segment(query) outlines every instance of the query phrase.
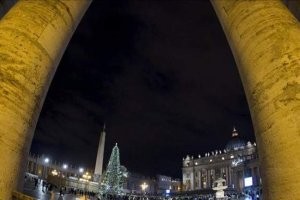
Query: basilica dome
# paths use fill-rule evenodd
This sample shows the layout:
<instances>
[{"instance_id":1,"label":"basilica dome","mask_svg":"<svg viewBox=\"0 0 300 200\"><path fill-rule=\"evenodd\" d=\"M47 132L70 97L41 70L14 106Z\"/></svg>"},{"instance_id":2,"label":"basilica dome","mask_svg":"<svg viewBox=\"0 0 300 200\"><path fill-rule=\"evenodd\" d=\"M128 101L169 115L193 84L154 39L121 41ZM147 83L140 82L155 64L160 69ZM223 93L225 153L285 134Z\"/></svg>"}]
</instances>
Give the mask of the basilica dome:
<instances>
[{"instance_id":1,"label":"basilica dome","mask_svg":"<svg viewBox=\"0 0 300 200\"><path fill-rule=\"evenodd\" d=\"M238 133L236 129L234 128L233 127L232 138L228 143L227 143L225 148L227 152L228 151L243 149L246 145L246 142L238 136Z\"/></svg>"}]
</instances>

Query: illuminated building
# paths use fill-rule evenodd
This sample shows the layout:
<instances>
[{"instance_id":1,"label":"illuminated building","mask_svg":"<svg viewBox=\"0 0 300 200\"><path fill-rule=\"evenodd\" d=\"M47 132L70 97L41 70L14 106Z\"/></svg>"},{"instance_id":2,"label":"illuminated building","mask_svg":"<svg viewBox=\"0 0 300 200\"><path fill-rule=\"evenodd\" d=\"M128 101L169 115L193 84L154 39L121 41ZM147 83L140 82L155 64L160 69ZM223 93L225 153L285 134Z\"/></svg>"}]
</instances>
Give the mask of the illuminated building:
<instances>
[{"instance_id":1,"label":"illuminated building","mask_svg":"<svg viewBox=\"0 0 300 200\"><path fill-rule=\"evenodd\" d=\"M253 189L257 189L261 186L257 148L255 143L247 142L239 138L238 133L234 127L232 134L232 139L227 144L224 150L217 150L207 153L202 158L200 154L197 158L188 155L183 161L182 173L183 177L183 191L189 191L205 189L211 189L213 186L213 182L220 178L224 178L229 189L239 192L250 187Z\"/></svg>"}]
</instances>

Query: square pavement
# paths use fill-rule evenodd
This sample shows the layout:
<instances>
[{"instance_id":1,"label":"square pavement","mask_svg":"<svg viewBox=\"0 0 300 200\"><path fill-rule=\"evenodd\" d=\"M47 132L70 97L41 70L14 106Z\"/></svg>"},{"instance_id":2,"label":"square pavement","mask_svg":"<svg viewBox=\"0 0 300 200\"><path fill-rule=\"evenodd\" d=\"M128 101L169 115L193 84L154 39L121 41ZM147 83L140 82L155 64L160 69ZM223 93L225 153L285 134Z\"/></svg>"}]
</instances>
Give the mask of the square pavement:
<instances>
[{"instance_id":1,"label":"square pavement","mask_svg":"<svg viewBox=\"0 0 300 200\"><path fill-rule=\"evenodd\" d=\"M35 198L39 200L97 200L97 198L96 197L92 197L76 195L76 196L72 194L66 194L62 196L59 196L59 192L57 191L46 191L42 190L42 186L41 183L38 183L37 187L34 186L34 181L27 179L24 183L23 192L24 194Z\"/></svg>"}]
</instances>

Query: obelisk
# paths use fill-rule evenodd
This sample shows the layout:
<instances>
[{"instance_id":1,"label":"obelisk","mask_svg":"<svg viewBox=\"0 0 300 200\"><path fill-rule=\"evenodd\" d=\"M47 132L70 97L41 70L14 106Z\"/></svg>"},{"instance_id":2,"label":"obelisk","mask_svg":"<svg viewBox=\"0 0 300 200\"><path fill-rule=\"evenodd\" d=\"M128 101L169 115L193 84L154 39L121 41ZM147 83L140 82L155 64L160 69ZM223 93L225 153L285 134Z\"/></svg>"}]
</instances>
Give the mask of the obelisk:
<instances>
[{"instance_id":1,"label":"obelisk","mask_svg":"<svg viewBox=\"0 0 300 200\"><path fill-rule=\"evenodd\" d=\"M105 129L105 125L104 123L103 129L100 136L99 144L97 154L96 163L94 173L94 181L98 182L99 181L102 174L103 164L104 151L105 143L105 138L106 134Z\"/></svg>"}]
</instances>

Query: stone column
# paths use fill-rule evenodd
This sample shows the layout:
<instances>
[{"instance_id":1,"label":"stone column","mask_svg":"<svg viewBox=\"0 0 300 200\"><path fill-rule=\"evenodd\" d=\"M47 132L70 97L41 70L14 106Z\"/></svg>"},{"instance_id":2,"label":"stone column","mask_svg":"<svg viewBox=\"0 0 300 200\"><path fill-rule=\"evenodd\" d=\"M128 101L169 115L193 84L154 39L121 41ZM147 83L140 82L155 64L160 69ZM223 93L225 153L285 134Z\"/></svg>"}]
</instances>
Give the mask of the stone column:
<instances>
[{"instance_id":1,"label":"stone column","mask_svg":"<svg viewBox=\"0 0 300 200\"><path fill-rule=\"evenodd\" d=\"M226 178L226 183L229 187L229 180L228 167L225 168Z\"/></svg>"},{"instance_id":2,"label":"stone column","mask_svg":"<svg viewBox=\"0 0 300 200\"><path fill-rule=\"evenodd\" d=\"M294 199L300 197L300 173L294 173L300 170L300 160L298 155L300 155L300 128L299 124L300 120L300 26L298 21L283 4L280 0L265 1L259 0L246 0L242 1L236 0L211 0L212 3L222 25L236 61L243 84L249 105L254 126L261 166L264 199Z\"/></svg>"},{"instance_id":3,"label":"stone column","mask_svg":"<svg viewBox=\"0 0 300 200\"><path fill-rule=\"evenodd\" d=\"M199 180L198 178L199 184L199 189L202 189L202 168L200 168L199 173Z\"/></svg>"},{"instance_id":4,"label":"stone column","mask_svg":"<svg viewBox=\"0 0 300 200\"><path fill-rule=\"evenodd\" d=\"M212 181L211 179L212 185L213 183L216 179L215 169L212 169Z\"/></svg>"},{"instance_id":5,"label":"stone column","mask_svg":"<svg viewBox=\"0 0 300 200\"><path fill-rule=\"evenodd\" d=\"M251 175L253 183L253 185L255 185L256 177L255 176L254 167L251 167Z\"/></svg>"},{"instance_id":6,"label":"stone column","mask_svg":"<svg viewBox=\"0 0 300 200\"><path fill-rule=\"evenodd\" d=\"M10 200L13 190L21 189L25 166L37 120L49 86L58 64L71 37L81 18L90 4L90 0L59 0L37 1L33 0L31 1L18 1L0 21L0 112L0 135L1 139L0 150L0 199Z\"/></svg>"},{"instance_id":7,"label":"stone column","mask_svg":"<svg viewBox=\"0 0 300 200\"><path fill-rule=\"evenodd\" d=\"M229 174L228 181L230 185L232 185L232 181L233 177L232 178L233 175L232 170L230 167L228 170Z\"/></svg>"},{"instance_id":8,"label":"stone column","mask_svg":"<svg viewBox=\"0 0 300 200\"><path fill-rule=\"evenodd\" d=\"M210 170L206 169L206 188L209 188L209 171Z\"/></svg>"},{"instance_id":9,"label":"stone column","mask_svg":"<svg viewBox=\"0 0 300 200\"><path fill-rule=\"evenodd\" d=\"M208 179L207 184L207 188L211 188L211 171L209 168L207 172L208 174L207 181Z\"/></svg>"},{"instance_id":10,"label":"stone column","mask_svg":"<svg viewBox=\"0 0 300 200\"><path fill-rule=\"evenodd\" d=\"M38 165L38 156L37 154L34 162L35 163L34 168L34 174L38 174L38 168L37 163Z\"/></svg>"}]
</instances>

